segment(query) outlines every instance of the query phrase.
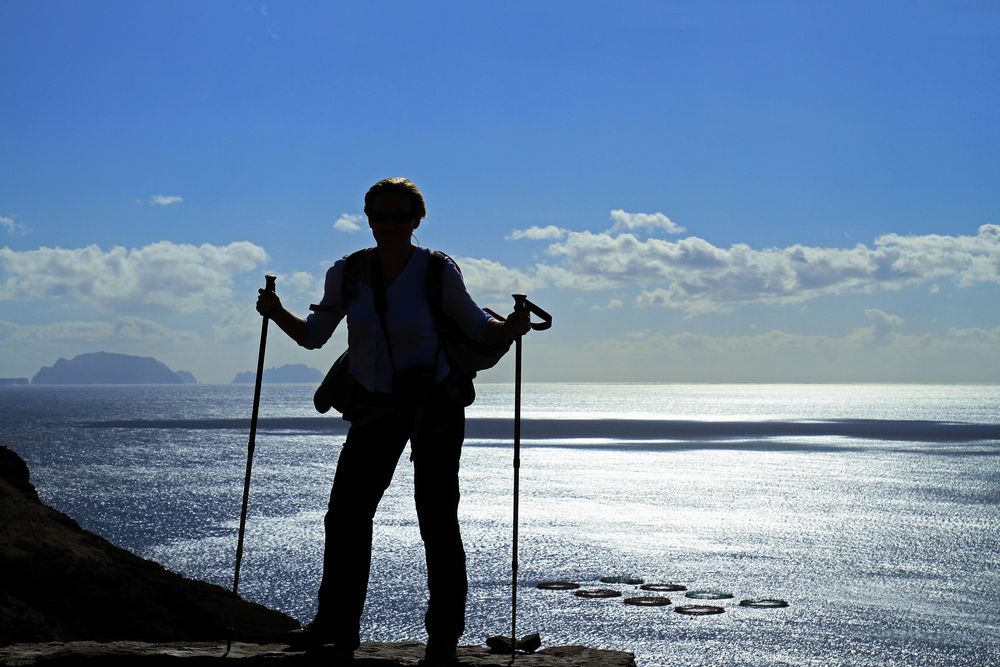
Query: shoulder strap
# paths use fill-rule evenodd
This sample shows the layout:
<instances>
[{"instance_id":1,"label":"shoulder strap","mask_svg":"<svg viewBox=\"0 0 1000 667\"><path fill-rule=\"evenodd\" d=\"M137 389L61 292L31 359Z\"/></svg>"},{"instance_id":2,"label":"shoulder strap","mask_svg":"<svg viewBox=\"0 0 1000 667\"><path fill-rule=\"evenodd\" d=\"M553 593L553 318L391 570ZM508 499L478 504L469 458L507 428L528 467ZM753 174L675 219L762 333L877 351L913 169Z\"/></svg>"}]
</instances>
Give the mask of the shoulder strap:
<instances>
[{"instance_id":1,"label":"shoulder strap","mask_svg":"<svg viewBox=\"0 0 1000 667\"><path fill-rule=\"evenodd\" d=\"M343 316L346 312L348 306L358 293L358 285L370 270L369 267L371 263L369 259L372 248L366 248L355 252L345 257L345 268L342 276L341 291L341 299L342 305L338 307L320 304L310 304L309 309L315 312L332 312Z\"/></svg>"},{"instance_id":2,"label":"shoulder strap","mask_svg":"<svg viewBox=\"0 0 1000 667\"><path fill-rule=\"evenodd\" d=\"M446 264L451 263L461 273L460 269L455 261L448 255L440 251L431 251L425 282L425 291L435 330L440 334L444 323L446 319L443 306L443 275Z\"/></svg>"},{"instance_id":3,"label":"shoulder strap","mask_svg":"<svg viewBox=\"0 0 1000 667\"><path fill-rule=\"evenodd\" d=\"M341 287L341 298L342 304L345 309L358 294L358 286L371 271L371 259L373 248L367 248L353 252L345 258L345 265Z\"/></svg>"}]
</instances>

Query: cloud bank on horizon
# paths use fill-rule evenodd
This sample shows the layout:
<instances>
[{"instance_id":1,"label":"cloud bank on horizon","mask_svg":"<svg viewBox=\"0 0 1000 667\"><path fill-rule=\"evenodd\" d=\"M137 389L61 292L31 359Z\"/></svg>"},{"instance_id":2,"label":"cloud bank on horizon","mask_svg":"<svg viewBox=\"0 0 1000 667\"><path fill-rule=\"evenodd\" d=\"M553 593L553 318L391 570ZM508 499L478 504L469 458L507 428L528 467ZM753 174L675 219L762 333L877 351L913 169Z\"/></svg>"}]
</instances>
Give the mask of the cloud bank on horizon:
<instances>
[{"instance_id":1,"label":"cloud bank on horizon","mask_svg":"<svg viewBox=\"0 0 1000 667\"><path fill-rule=\"evenodd\" d=\"M743 242L723 249L693 235L673 242L655 238L643 239L620 229L636 229L636 225L621 226L617 221L622 211L611 212L617 224L605 232L575 232L555 228L515 230L510 238L534 240L560 239L545 250L557 264L540 263L523 276L524 282L537 288L553 283L562 288L607 289L627 285L642 286L634 301L637 306L659 306L682 309L689 314L730 309L733 305L750 303L793 304L832 294L896 289L947 279L964 288L977 284L1000 284L1000 225L982 225L975 236L924 235L918 236L884 235L875 239L872 247L860 243L851 248L828 248L794 245L784 248L755 249ZM480 290L490 290L493 283L490 275L476 276ZM630 215L661 219L682 231L661 213ZM493 265L491 272L503 275L505 268Z\"/></svg>"},{"instance_id":2,"label":"cloud bank on horizon","mask_svg":"<svg viewBox=\"0 0 1000 667\"><path fill-rule=\"evenodd\" d=\"M775 305L798 304L827 295L888 290L949 280L960 288L984 284L1000 285L1000 225L981 225L976 235L884 235L875 239L871 247L860 243L851 248L792 247L756 249L742 243L724 249L693 235L675 241L638 237L631 231L646 228L680 233L684 230L662 214L625 214L620 210L610 213L616 224L605 232L573 231L552 226L511 231L512 240L553 241L545 251L549 259L527 267L510 267L486 258L460 258L467 286L477 295L498 296L555 287L567 291L600 291L635 285L641 289L634 299L634 306L677 308L690 315L729 310L738 304L761 303ZM232 299L234 282L241 276L262 268L270 258L264 248L248 241L236 241L225 246L177 244L163 240L138 249L85 247L76 249L48 248L20 251L0 247L0 300L63 299L85 302L108 311L121 303L134 308L140 305L188 313L211 309ZM303 290L322 284L322 274L294 273L281 283ZM356 216L343 215L334 226L357 225Z\"/></svg>"},{"instance_id":3,"label":"cloud bank on horizon","mask_svg":"<svg viewBox=\"0 0 1000 667\"><path fill-rule=\"evenodd\" d=\"M1000 285L1000 225L982 225L974 235L882 235L870 243L841 248L792 245L782 248L755 248L741 242L724 249L694 235L665 240L661 235L679 235L687 231L662 213L627 213L619 208L609 213L613 223L606 231L577 231L551 226L512 230L506 238L513 243L538 242L547 244L540 260L515 268L487 258L459 257L468 289L483 302L511 294L542 292L561 303L602 295L591 311L662 308L680 311L687 321L752 305L786 309L825 297L919 288L936 295L945 281L957 289ZM265 248L248 241L194 245L161 241L139 248L42 248L20 251L0 247L0 303L42 305L109 316L111 321L76 320L26 325L0 319L0 342L6 345L67 345L84 350L97 345L136 350L209 350L224 345L247 345L258 333L259 318L236 303L256 277L269 267L270 258ZM579 342L577 355L598 348L605 359L617 359L630 350L645 366L620 358L618 369L632 369L634 379L649 379L650 359L676 356L687 361L661 368L668 376L689 380L768 380L767 374L730 376L711 366L711 358L773 357L772 371L787 366L787 358L864 357L863 351L882 355L894 347L896 379L921 379L912 367L912 357L947 359L953 355L991 360L997 356L1000 326L962 329L953 326L939 336L903 334L903 317L875 308L863 308L868 323L839 335L812 336L774 330L742 336L684 333L672 334L640 329L624 331L612 342L595 339ZM286 298L319 299L325 271L281 273L278 291ZM180 329L162 321L164 315L202 316L201 323ZM344 232L363 218L344 213L333 227ZM824 378L846 380L859 375L829 367ZM567 350L543 341L552 359L564 359ZM565 379L600 379L578 369ZM806 375L778 373L777 379L809 380ZM553 379L560 377L559 362L547 369ZM630 301L609 295L632 292ZM703 357L703 364L691 366L691 359Z\"/></svg>"}]
</instances>

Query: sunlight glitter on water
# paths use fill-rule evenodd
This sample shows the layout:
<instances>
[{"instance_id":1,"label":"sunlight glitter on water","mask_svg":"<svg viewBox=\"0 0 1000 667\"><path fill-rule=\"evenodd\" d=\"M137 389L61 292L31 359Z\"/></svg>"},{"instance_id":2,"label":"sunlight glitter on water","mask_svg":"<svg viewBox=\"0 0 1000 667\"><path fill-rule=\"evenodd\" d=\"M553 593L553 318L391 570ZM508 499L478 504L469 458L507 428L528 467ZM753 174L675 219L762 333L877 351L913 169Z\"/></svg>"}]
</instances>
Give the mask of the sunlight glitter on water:
<instances>
[{"instance_id":1,"label":"sunlight glitter on water","mask_svg":"<svg viewBox=\"0 0 1000 667\"><path fill-rule=\"evenodd\" d=\"M519 628L540 631L546 644L583 643L637 652L639 665L920 664L974 665L1000 661L995 641L1000 620L991 592L1000 589L1000 438L963 439L944 429L921 438L923 426L905 420L1000 424L998 387L854 386L531 385L525 391L526 418L557 417L560 423L530 422L552 437L525 434L521 474ZM0 412L9 439L21 446L42 496L93 530L187 575L230 587L246 452L247 387L170 387L4 392ZM336 419L317 422L309 404L311 386L266 386L263 418L275 420L258 436L241 592L307 621L314 611L323 549L322 519L343 433ZM463 451L461 515L470 568L469 644L510 628L511 440L488 430ZM423 639L424 563L412 497L412 468L404 458L377 515L375 563L364 628L366 639ZM571 579L593 588L602 576L623 574L733 592L721 616L692 618L671 611L687 599L672 593L673 606L646 609L533 588L539 579ZM482 385L472 418L509 418L512 403L510 385ZM634 429L626 422L593 429L594 438L565 431L572 417L690 421ZM749 610L737 604L744 597L778 597L791 602L786 610ZM100 420L132 420L131 425L99 426ZM876 420L855 426L825 420Z\"/></svg>"}]
</instances>

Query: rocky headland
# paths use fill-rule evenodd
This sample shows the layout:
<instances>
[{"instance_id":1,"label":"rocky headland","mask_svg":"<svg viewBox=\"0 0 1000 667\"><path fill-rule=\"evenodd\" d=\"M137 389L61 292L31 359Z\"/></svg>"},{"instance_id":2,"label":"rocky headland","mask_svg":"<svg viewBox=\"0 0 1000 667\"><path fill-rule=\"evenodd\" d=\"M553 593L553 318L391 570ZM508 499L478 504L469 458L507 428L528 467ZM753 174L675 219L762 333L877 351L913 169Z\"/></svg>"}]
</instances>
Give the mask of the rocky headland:
<instances>
[{"instance_id":1,"label":"rocky headland","mask_svg":"<svg viewBox=\"0 0 1000 667\"><path fill-rule=\"evenodd\" d=\"M0 445L0 666L176 664L179 659L192 666L224 660L311 665L344 664L328 653L294 651L281 642L286 632L299 623L284 614L247 601L235 600L228 589L183 577L81 528L73 519L41 503L24 461L13 451ZM556 646L518 657L514 664L526 667L634 667L633 654L574 646ZM423 656L423 645L415 642L382 643L364 643L349 664L388 667L416 665ZM491 655L485 646L461 646L459 650L460 665L510 667L510 655ZM223 659L233 609L236 621L231 653Z\"/></svg>"},{"instance_id":2,"label":"rocky headland","mask_svg":"<svg viewBox=\"0 0 1000 667\"><path fill-rule=\"evenodd\" d=\"M30 481L27 465L11 450L0 445L0 645L22 642L139 640L153 642L216 640L225 636L235 604L239 640L274 642L299 623L285 615L250 602L235 601L230 591L171 572L156 563L137 556L80 527L74 520L42 503Z\"/></svg>"}]
</instances>

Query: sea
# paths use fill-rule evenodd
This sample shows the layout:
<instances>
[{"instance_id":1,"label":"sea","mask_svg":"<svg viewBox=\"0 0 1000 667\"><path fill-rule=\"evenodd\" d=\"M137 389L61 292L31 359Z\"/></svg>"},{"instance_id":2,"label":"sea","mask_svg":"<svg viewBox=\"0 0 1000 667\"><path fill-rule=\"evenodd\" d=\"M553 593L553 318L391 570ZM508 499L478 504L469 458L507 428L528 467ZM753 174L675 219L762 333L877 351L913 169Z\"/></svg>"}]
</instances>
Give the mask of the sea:
<instances>
[{"instance_id":1,"label":"sea","mask_svg":"<svg viewBox=\"0 0 1000 667\"><path fill-rule=\"evenodd\" d=\"M525 384L522 402L517 609L517 634L539 633L544 646L575 644L634 652L638 665L1000 665L1000 385ZM248 385L0 387L0 441L24 457L43 500L77 520L83 527L182 574L231 589L254 389ZM323 549L323 516L347 423L313 411L310 385L263 386L240 586L241 595L307 622L315 612ZM514 390L511 384L480 384L478 401L469 409L461 473L461 518L471 583L464 644L511 632ZM363 640L425 640L422 618L426 597L424 556L412 500L412 468L405 453L377 515L371 585L363 623ZM536 585L553 580L619 591L619 597L586 598ZM688 591L649 593L633 583L601 583L602 577L684 585ZM669 596L671 605L624 605L625 597ZM690 616L675 609L694 604L718 606L723 613ZM784 600L785 607L761 608L739 604L752 599ZM692 590L732 595L716 599L687 598Z\"/></svg>"}]
</instances>

